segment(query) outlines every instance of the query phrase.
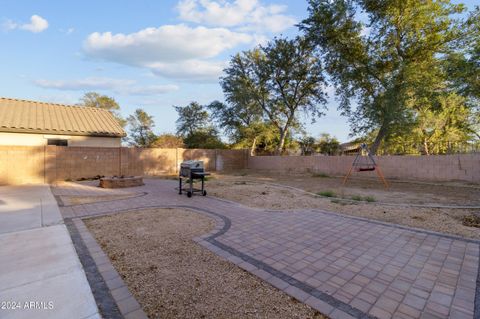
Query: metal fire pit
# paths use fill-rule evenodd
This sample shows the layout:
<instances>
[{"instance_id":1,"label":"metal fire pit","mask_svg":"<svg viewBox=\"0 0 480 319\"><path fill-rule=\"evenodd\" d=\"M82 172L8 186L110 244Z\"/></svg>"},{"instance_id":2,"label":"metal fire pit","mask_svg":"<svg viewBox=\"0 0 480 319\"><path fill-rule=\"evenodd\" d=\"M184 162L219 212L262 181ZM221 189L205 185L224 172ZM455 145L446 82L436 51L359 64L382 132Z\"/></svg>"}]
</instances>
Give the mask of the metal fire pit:
<instances>
[{"instance_id":1,"label":"metal fire pit","mask_svg":"<svg viewBox=\"0 0 480 319\"><path fill-rule=\"evenodd\" d=\"M179 178L179 194L182 194L182 190L186 192L188 197L190 197L195 193L201 193L201 195L206 196L207 193L204 187L205 176L211 175L207 171L206 173L204 168L203 161L189 160L190 161L185 161L181 163L180 167ZM194 179L201 180L201 188L193 188ZM188 186L185 188L182 187L182 183L183 177L187 179Z\"/></svg>"}]
</instances>

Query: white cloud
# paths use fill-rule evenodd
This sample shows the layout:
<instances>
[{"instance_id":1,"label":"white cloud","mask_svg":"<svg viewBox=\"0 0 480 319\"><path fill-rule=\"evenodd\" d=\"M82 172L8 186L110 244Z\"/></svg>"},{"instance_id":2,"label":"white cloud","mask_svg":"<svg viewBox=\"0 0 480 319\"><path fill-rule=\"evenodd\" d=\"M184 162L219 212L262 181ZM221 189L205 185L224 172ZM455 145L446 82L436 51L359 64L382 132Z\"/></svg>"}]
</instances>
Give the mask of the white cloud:
<instances>
[{"instance_id":1,"label":"white cloud","mask_svg":"<svg viewBox=\"0 0 480 319\"><path fill-rule=\"evenodd\" d=\"M126 93L133 95L152 95L163 94L179 90L179 87L176 85L169 84L167 85L150 85L139 87L134 87L126 89Z\"/></svg>"},{"instance_id":2,"label":"white cloud","mask_svg":"<svg viewBox=\"0 0 480 319\"><path fill-rule=\"evenodd\" d=\"M89 35L84 44L84 52L91 57L137 66L145 66L152 63L161 62L172 62L197 58L211 58L242 43L248 43L253 40L249 34L233 32L224 28L210 28L200 27L192 28L182 24L178 25L165 25L158 28L147 28L131 34L114 34L110 32L100 33L96 32Z\"/></svg>"},{"instance_id":3,"label":"white cloud","mask_svg":"<svg viewBox=\"0 0 480 319\"><path fill-rule=\"evenodd\" d=\"M291 16L286 14L287 7L283 5L270 4L266 5L257 0L179 0L177 7L180 19L186 22L191 22L203 25L191 26L186 24L168 25L147 28L131 33L95 32L89 35L83 43L83 53L90 58L113 62L147 69L157 76L192 81L217 81L226 65L226 61L219 61L218 57L226 51L243 45L243 48L266 43L273 33L281 32L292 26L297 21Z\"/></svg>"},{"instance_id":4,"label":"white cloud","mask_svg":"<svg viewBox=\"0 0 480 319\"><path fill-rule=\"evenodd\" d=\"M178 86L170 84L164 85L153 85L141 86L137 85L135 80L93 77L74 80L49 80L41 79L33 81L34 85L44 88L70 91L103 90L110 90L116 93L124 95L152 95L163 94L178 90Z\"/></svg>"},{"instance_id":5,"label":"white cloud","mask_svg":"<svg viewBox=\"0 0 480 319\"><path fill-rule=\"evenodd\" d=\"M78 103L78 98L75 96L69 93L58 93L54 95L41 95L33 97L32 96L32 100L39 101L43 101L51 103L55 103L69 105L73 105L77 103Z\"/></svg>"},{"instance_id":6,"label":"white cloud","mask_svg":"<svg viewBox=\"0 0 480 319\"><path fill-rule=\"evenodd\" d=\"M43 79L35 80L34 83L38 86L44 88L50 88L62 90L81 90L104 89L115 89L121 87L125 87L131 85L135 83L135 81L122 79L103 78L95 77L89 77L89 78L74 80L47 80Z\"/></svg>"},{"instance_id":7,"label":"white cloud","mask_svg":"<svg viewBox=\"0 0 480 319\"><path fill-rule=\"evenodd\" d=\"M74 31L75 33L75 28L71 27L66 29L61 28L63 29L59 29L59 31L67 35L71 35Z\"/></svg>"},{"instance_id":8,"label":"white cloud","mask_svg":"<svg viewBox=\"0 0 480 319\"><path fill-rule=\"evenodd\" d=\"M18 26L18 24L11 20L7 20L2 23L2 28L4 31L8 31L16 29Z\"/></svg>"},{"instance_id":9,"label":"white cloud","mask_svg":"<svg viewBox=\"0 0 480 319\"><path fill-rule=\"evenodd\" d=\"M177 6L177 9L182 20L192 22L204 24L211 26L234 27L240 30L248 30L263 33L267 32L276 33L283 31L293 26L296 22L295 18L286 14L287 6L274 4L270 5L264 5L257 0L237 0L233 1L217 0L181 0Z\"/></svg>"},{"instance_id":10,"label":"white cloud","mask_svg":"<svg viewBox=\"0 0 480 319\"><path fill-rule=\"evenodd\" d=\"M84 43L83 49L86 55L93 58L149 69L155 74L168 77L189 80L217 80L223 69L224 62L210 61L209 59L213 58L225 51L242 44L251 44L255 42L255 37L245 33L234 32L224 28L189 27L183 24L177 25L165 25L158 28L147 28L131 34L113 34L109 32L101 33L97 32L90 34Z\"/></svg>"},{"instance_id":11,"label":"white cloud","mask_svg":"<svg viewBox=\"0 0 480 319\"><path fill-rule=\"evenodd\" d=\"M174 78L182 80L197 81L218 81L218 80L227 64L226 62L222 61L216 62L218 61L190 60L173 63L156 63L149 66L154 75L170 78Z\"/></svg>"},{"instance_id":12,"label":"white cloud","mask_svg":"<svg viewBox=\"0 0 480 319\"><path fill-rule=\"evenodd\" d=\"M8 20L3 23L3 29L7 31L18 29L29 31L34 33L38 33L43 31L47 29L49 25L47 20L38 15L32 15L30 19L30 23L20 24L11 20Z\"/></svg>"},{"instance_id":13,"label":"white cloud","mask_svg":"<svg viewBox=\"0 0 480 319\"><path fill-rule=\"evenodd\" d=\"M26 30L34 33L38 33L43 31L47 29L48 27L48 21L40 16L36 15L33 15L30 19L30 23L21 25L20 29Z\"/></svg>"}]
</instances>

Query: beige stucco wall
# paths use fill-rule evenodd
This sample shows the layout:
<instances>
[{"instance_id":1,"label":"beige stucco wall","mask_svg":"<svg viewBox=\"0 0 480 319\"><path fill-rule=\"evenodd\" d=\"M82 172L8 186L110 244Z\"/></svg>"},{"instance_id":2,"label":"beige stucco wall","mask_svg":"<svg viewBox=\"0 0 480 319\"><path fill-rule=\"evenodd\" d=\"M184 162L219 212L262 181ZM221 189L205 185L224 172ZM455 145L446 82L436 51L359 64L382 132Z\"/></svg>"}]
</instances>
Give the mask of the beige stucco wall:
<instances>
[{"instance_id":1,"label":"beige stucco wall","mask_svg":"<svg viewBox=\"0 0 480 319\"><path fill-rule=\"evenodd\" d=\"M68 145L75 147L121 147L121 138L105 137L76 136L60 135L36 134L0 132L0 145L9 146L43 146L47 145L47 139L69 139Z\"/></svg>"},{"instance_id":2,"label":"beige stucco wall","mask_svg":"<svg viewBox=\"0 0 480 319\"><path fill-rule=\"evenodd\" d=\"M178 173L178 168L181 162L188 159L196 159L203 160L209 171L218 170L242 169L247 166L248 150L161 149L155 148L148 149L138 148L86 147L36 146L0 146L0 185L51 182L59 180L73 180L94 177L98 175L110 176L115 175L149 175L172 174Z\"/></svg>"},{"instance_id":3,"label":"beige stucco wall","mask_svg":"<svg viewBox=\"0 0 480 319\"><path fill-rule=\"evenodd\" d=\"M444 155L420 156L383 156L375 157L383 172L386 178L405 180L435 181L439 182L446 181L463 181L475 183L480 183L480 154L472 154ZM350 169L355 156L253 156L248 158L248 168L258 170L265 170L278 171L279 173L291 171L307 172L306 171L323 173L334 176L344 176ZM376 178L376 172L354 172L351 177L371 177Z\"/></svg>"}]
</instances>

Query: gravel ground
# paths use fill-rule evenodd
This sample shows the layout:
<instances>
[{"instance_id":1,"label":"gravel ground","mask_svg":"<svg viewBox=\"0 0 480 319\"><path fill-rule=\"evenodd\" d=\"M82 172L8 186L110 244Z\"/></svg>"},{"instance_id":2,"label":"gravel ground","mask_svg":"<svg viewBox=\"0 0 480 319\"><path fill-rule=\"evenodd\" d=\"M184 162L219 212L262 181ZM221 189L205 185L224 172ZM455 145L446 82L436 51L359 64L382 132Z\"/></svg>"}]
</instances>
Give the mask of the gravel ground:
<instances>
[{"instance_id":1,"label":"gravel ground","mask_svg":"<svg viewBox=\"0 0 480 319\"><path fill-rule=\"evenodd\" d=\"M136 194L132 194L130 195L116 195L94 196L65 196L67 195L62 196L62 200L68 205L76 205L93 203L100 202L118 200L130 198L136 196Z\"/></svg>"},{"instance_id":2,"label":"gravel ground","mask_svg":"<svg viewBox=\"0 0 480 319\"><path fill-rule=\"evenodd\" d=\"M335 203L336 199L309 195L302 192L263 184L241 181L242 177L233 178L229 176L216 176L216 178L208 182L207 189L209 195L215 196L238 202L248 206L267 209L288 209L317 208L344 214L374 219L404 225L467 237L480 239L480 229L463 225L464 217L479 213L471 210L451 209L400 207L395 207L361 202L349 204L339 202Z\"/></svg>"},{"instance_id":3,"label":"gravel ground","mask_svg":"<svg viewBox=\"0 0 480 319\"><path fill-rule=\"evenodd\" d=\"M308 306L301 303L233 264L222 259L194 242L192 238L210 231L214 225L213 220L200 214L180 209L147 209L145 210L100 217L86 220L86 224L109 257L113 265L122 276L132 293L142 306L149 318L299 318L311 318L320 319L325 317Z\"/></svg>"},{"instance_id":4,"label":"gravel ground","mask_svg":"<svg viewBox=\"0 0 480 319\"><path fill-rule=\"evenodd\" d=\"M376 201L381 202L395 203L460 205L476 205L480 206L480 184L473 185L468 183L454 182L436 183L408 181L388 180L390 186L387 190L374 174L367 173L356 178L349 179L345 186L342 185L343 177L334 177L328 176L318 173L277 173L265 171L245 170L244 171L236 172L237 176L233 175L215 175L218 179L227 180L250 179L267 182L278 183L295 187L314 193L328 191L334 192L337 196L349 197L356 196L368 196L373 197ZM374 178L367 178L370 174Z\"/></svg>"}]
</instances>

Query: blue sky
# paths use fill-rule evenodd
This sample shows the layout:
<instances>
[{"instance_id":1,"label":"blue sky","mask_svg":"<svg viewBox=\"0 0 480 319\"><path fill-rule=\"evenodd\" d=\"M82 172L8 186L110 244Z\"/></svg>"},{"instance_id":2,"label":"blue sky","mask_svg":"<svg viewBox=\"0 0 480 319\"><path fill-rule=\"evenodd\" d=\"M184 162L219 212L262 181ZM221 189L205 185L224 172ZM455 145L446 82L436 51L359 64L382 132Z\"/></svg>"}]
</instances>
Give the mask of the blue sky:
<instances>
[{"instance_id":1,"label":"blue sky","mask_svg":"<svg viewBox=\"0 0 480 319\"><path fill-rule=\"evenodd\" d=\"M76 103L86 91L94 91L114 97L120 104L125 117L140 107L155 117L155 133L174 132L177 115L172 105L185 105L194 100L206 104L216 99L223 100L223 94L218 83L218 77L230 56L241 50L249 49L277 35L294 36L298 29L293 25L306 17L307 1L295 0L204 0L120 1L0 0L0 31L2 71L0 75L0 96L72 104ZM310 134L317 136L323 132L328 132L343 141L348 140L349 127L345 119L338 114L335 100L330 98L328 114L312 125L308 121L307 128ZM468 7L473 7L474 1L467 1Z\"/></svg>"}]
</instances>

